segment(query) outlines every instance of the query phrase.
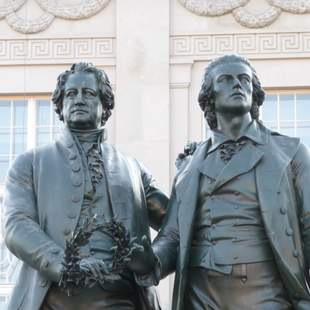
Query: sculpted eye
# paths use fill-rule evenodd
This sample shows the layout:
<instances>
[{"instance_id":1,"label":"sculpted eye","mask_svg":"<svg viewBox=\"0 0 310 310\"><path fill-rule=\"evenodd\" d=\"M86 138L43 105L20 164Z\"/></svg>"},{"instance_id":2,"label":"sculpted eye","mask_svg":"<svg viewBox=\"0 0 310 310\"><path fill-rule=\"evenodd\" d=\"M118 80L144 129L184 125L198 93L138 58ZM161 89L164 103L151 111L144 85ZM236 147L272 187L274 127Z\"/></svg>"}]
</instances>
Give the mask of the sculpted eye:
<instances>
[{"instance_id":1,"label":"sculpted eye","mask_svg":"<svg viewBox=\"0 0 310 310\"><path fill-rule=\"evenodd\" d=\"M216 80L220 83L223 82L227 82L229 79L230 78L226 75L222 75Z\"/></svg>"},{"instance_id":2,"label":"sculpted eye","mask_svg":"<svg viewBox=\"0 0 310 310\"><path fill-rule=\"evenodd\" d=\"M74 97L76 92L74 90L71 90L67 91L65 95L67 96L65 97Z\"/></svg>"},{"instance_id":3,"label":"sculpted eye","mask_svg":"<svg viewBox=\"0 0 310 310\"><path fill-rule=\"evenodd\" d=\"M248 82L246 83L251 83L251 79L248 75L244 75L241 77L241 81Z\"/></svg>"},{"instance_id":4,"label":"sculpted eye","mask_svg":"<svg viewBox=\"0 0 310 310\"><path fill-rule=\"evenodd\" d=\"M92 90L88 89L87 88L84 92L85 95L91 97L92 97L96 96L96 92Z\"/></svg>"}]
</instances>

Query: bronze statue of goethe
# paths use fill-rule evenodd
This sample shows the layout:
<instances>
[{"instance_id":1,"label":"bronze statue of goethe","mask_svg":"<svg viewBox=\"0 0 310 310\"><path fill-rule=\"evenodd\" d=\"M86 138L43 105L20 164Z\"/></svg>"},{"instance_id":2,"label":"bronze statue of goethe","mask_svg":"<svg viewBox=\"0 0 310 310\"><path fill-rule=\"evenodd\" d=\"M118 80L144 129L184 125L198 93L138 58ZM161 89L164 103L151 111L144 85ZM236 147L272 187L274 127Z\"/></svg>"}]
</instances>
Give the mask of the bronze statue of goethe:
<instances>
[{"instance_id":1,"label":"bronze statue of goethe","mask_svg":"<svg viewBox=\"0 0 310 310\"><path fill-rule=\"evenodd\" d=\"M77 63L58 77L57 85L52 97L56 112L65 125L62 134L56 141L41 147L28 151L17 158L9 170L5 188L4 205L5 214L4 237L9 250L23 262L19 277L11 298L9 309L37 310L53 309L59 305L65 309L104 309L109 306L118 309L159 309L159 304L153 289L138 288L135 282L134 274L125 268L116 278L112 275L111 265L114 260L114 246L121 237L141 239L143 235L149 236L149 226L159 230L165 213L167 198L156 186L152 177L139 162L118 152L114 147L104 141L104 125L110 116L114 105L114 95L108 78L104 71L86 63ZM73 280L82 281L83 287L76 286L70 297L57 285ZM114 232L110 235L94 228L103 227L106 223L115 224L114 220L124 228L125 233L114 234L116 227L105 228L105 232ZM72 259L77 274L68 274L66 268ZM80 272L90 275L87 279L79 277ZM70 245L72 251L65 252L66 245ZM74 258L75 252L78 257Z\"/></svg>"}]
</instances>

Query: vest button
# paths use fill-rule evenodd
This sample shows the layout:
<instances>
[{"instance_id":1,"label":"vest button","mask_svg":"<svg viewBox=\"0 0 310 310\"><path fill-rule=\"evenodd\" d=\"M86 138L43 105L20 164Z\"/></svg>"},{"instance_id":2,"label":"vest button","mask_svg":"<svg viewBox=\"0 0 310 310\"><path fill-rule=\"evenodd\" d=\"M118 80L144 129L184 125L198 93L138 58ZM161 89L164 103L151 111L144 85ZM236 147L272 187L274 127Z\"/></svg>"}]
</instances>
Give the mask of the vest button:
<instances>
[{"instance_id":1,"label":"vest button","mask_svg":"<svg viewBox=\"0 0 310 310\"><path fill-rule=\"evenodd\" d=\"M214 245L218 244L217 243L217 241L213 240L212 243Z\"/></svg>"},{"instance_id":2,"label":"vest button","mask_svg":"<svg viewBox=\"0 0 310 310\"><path fill-rule=\"evenodd\" d=\"M281 207L280 209L280 213L284 215L287 213L287 209L285 207Z\"/></svg>"},{"instance_id":3,"label":"vest button","mask_svg":"<svg viewBox=\"0 0 310 310\"><path fill-rule=\"evenodd\" d=\"M297 258L299 255L299 253L297 249L296 248L293 252L293 256Z\"/></svg>"},{"instance_id":4,"label":"vest button","mask_svg":"<svg viewBox=\"0 0 310 310\"><path fill-rule=\"evenodd\" d=\"M240 195L240 193L241 192L237 191L234 193L236 196Z\"/></svg>"},{"instance_id":5,"label":"vest button","mask_svg":"<svg viewBox=\"0 0 310 310\"><path fill-rule=\"evenodd\" d=\"M235 204L234 209L238 210L236 209L239 209L239 207L240 206L236 205Z\"/></svg>"},{"instance_id":6,"label":"vest button","mask_svg":"<svg viewBox=\"0 0 310 310\"><path fill-rule=\"evenodd\" d=\"M286 229L286 235L288 236L292 236L293 235L293 231L290 227Z\"/></svg>"}]
</instances>

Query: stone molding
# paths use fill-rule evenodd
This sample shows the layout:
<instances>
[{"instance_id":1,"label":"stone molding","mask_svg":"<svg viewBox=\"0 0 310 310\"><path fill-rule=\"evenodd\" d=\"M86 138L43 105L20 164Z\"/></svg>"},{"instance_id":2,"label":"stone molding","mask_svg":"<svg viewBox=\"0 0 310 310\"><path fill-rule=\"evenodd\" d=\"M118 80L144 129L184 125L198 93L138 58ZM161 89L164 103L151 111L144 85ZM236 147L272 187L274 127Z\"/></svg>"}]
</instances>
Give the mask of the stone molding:
<instances>
[{"instance_id":1,"label":"stone molding","mask_svg":"<svg viewBox=\"0 0 310 310\"><path fill-rule=\"evenodd\" d=\"M170 39L171 62L191 62L195 60L209 60L220 55L230 53L238 53L253 59L261 59L268 58L272 59L285 58L310 58L310 32L304 33L262 33L240 34L225 34L172 36Z\"/></svg>"},{"instance_id":2,"label":"stone molding","mask_svg":"<svg viewBox=\"0 0 310 310\"><path fill-rule=\"evenodd\" d=\"M42 10L43 11L40 17L30 20L23 18L18 15L18 12L22 6L26 4L27 0L5 0L5 5L0 6L0 19L5 18L9 26L16 31L25 34L31 34L41 32L48 28L56 17L65 19L76 20L87 18L96 14L106 7L110 2L112 0L80 0L79 3L69 4L64 0L61 1L57 0L35 0Z\"/></svg>"},{"instance_id":3,"label":"stone molding","mask_svg":"<svg viewBox=\"0 0 310 310\"><path fill-rule=\"evenodd\" d=\"M115 38L54 38L52 39L16 39L0 40L0 65L37 64L66 63L72 63L78 60L91 61L97 64L113 64L115 61Z\"/></svg>"},{"instance_id":4,"label":"stone molding","mask_svg":"<svg viewBox=\"0 0 310 310\"><path fill-rule=\"evenodd\" d=\"M225 14L231 13L237 22L243 26L249 28L263 28L275 22L280 15L282 11L288 12L294 14L303 14L310 13L310 0L267 0L268 8L260 13L252 13L247 7L248 4L257 0L183 0L179 0L180 3L188 10L198 15L207 16L221 16Z\"/></svg>"}]
</instances>

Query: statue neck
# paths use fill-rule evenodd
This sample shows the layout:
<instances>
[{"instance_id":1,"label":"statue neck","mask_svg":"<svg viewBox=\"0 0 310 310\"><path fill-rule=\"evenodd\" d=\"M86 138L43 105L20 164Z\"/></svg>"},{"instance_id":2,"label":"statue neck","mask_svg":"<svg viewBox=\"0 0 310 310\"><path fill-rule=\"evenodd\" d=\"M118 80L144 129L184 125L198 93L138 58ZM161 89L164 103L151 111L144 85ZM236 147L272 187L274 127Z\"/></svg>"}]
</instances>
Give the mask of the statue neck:
<instances>
[{"instance_id":1,"label":"statue neck","mask_svg":"<svg viewBox=\"0 0 310 310\"><path fill-rule=\"evenodd\" d=\"M76 136L80 143L87 142L94 143L98 142L99 143L104 140L105 132L105 128L103 127L98 128L89 130L81 130L69 128L69 129L74 136Z\"/></svg>"},{"instance_id":2,"label":"statue neck","mask_svg":"<svg viewBox=\"0 0 310 310\"><path fill-rule=\"evenodd\" d=\"M236 140L241 137L246 128L247 128L252 121L252 119L250 113L245 114L240 116L241 115L235 116L237 115L222 114L216 113L217 119L217 129L222 132L225 136L233 140Z\"/></svg>"}]
</instances>

